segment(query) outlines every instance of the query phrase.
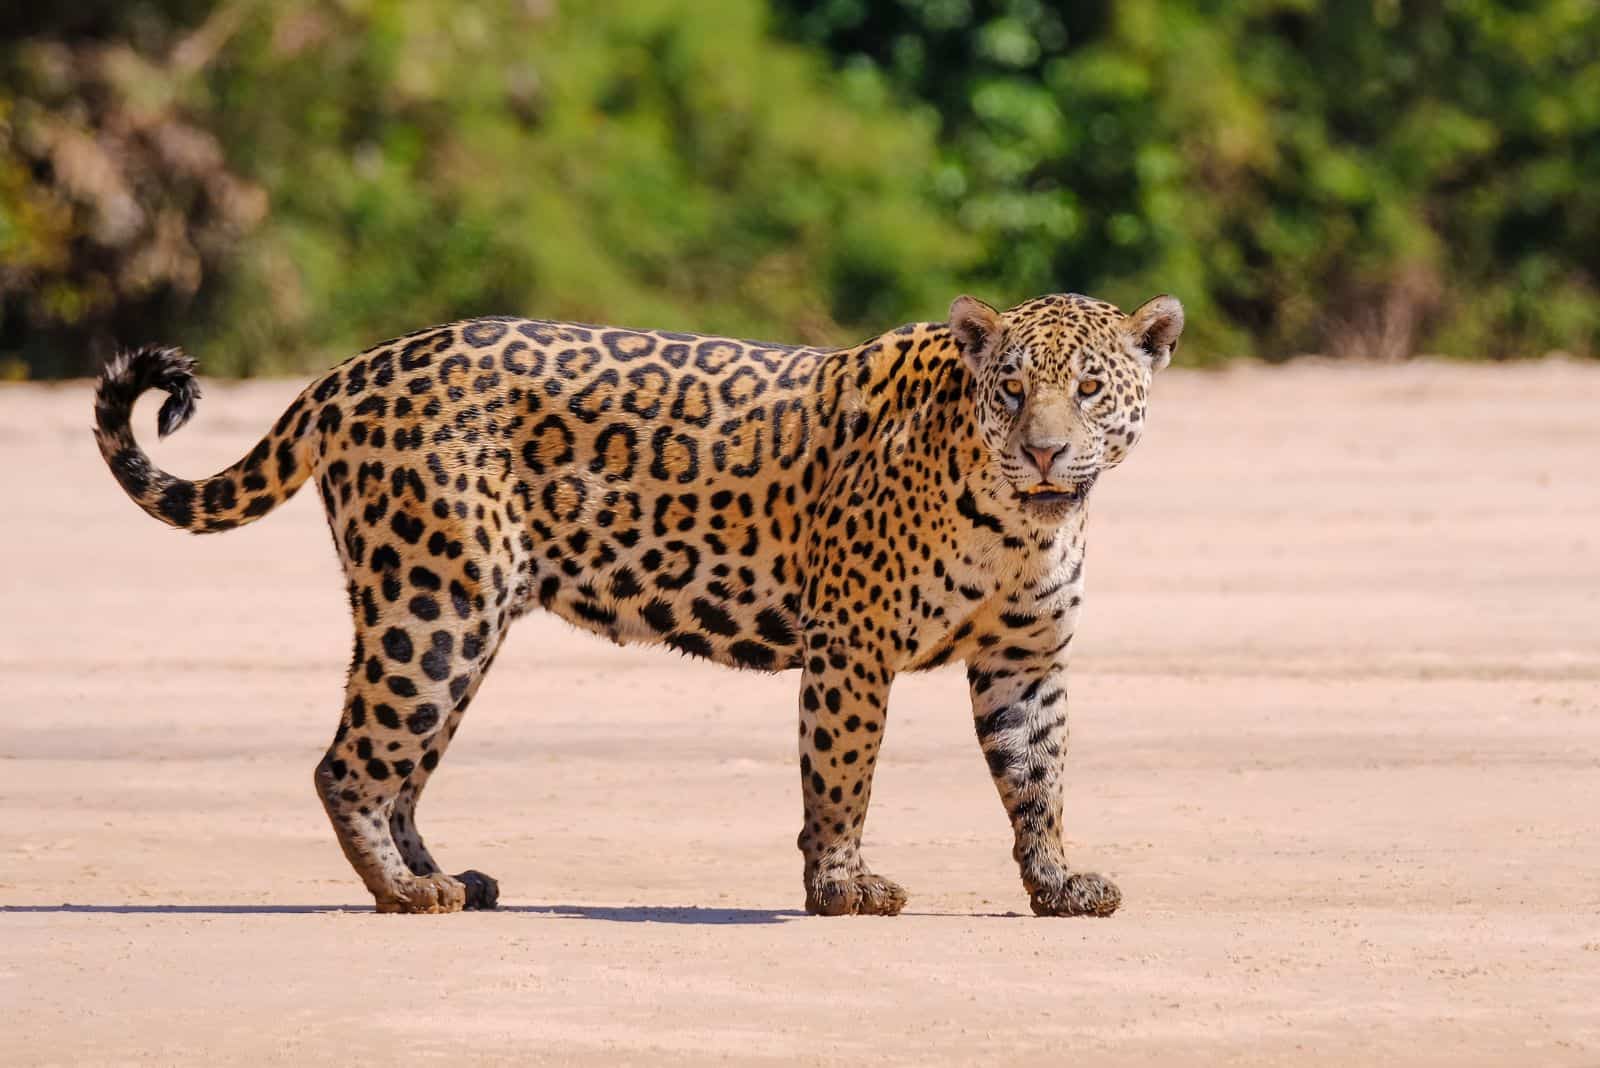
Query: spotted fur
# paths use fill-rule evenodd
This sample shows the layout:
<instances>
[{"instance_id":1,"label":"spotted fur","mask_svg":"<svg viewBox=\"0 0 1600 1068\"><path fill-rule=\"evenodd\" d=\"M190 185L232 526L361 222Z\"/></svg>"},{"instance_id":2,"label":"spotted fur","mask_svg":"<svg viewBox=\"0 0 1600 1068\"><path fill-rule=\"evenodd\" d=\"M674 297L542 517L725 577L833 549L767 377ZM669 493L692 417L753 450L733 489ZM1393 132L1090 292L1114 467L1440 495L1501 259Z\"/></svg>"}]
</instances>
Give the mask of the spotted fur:
<instances>
[{"instance_id":1,"label":"spotted fur","mask_svg":"<svg viewBox=\"0 0 1600 1068\"><path fill-rule=\"evenodd\" d=\"M244 458L213 477L191 482L156 469L130 433L130 410L145 389L167 390L160 432L181 427L199 395L192 360L175 349L144 349L111 362L98 382L96 440L125 492L153 517L196 534L229 529L264 516L310 479L319 488L346 577L356 639L341 721L314 781L346 855L383 911L432 912L494 906L498 886L482 873L442 874L416 828L416 805L514 619L538 607L619 643L658 643L723 665L766 671L798 669L805 906L814 913L897 913L905 892L867 869L859 847L895 675L964 661L979 741L1015 831L1015 855L1036 913L1109 915L1121 898L1109 880L1069 870L1061 838L1061 782L1067 737L1064 670L1082 594L1086 494L1101 471L1119 462L1141 433L1151 372L1167 363L1182 326L1182 307L1163 296L1127 317L1109 304L1076 295L1050 295L1001 313L969 297L956 300L949 323L907 325L845 350L792 347L691 335L493 317L435 327L380 344L313 381Z\"/></svg>"}]
</instances>

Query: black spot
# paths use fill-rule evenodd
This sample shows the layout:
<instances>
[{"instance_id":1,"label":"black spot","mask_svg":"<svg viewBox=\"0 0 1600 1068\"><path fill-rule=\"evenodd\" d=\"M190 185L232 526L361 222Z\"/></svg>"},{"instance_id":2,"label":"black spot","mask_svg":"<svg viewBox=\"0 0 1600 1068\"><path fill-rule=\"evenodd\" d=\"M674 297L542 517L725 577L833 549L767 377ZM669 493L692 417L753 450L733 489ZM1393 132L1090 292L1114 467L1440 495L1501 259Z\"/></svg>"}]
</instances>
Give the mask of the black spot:
<instances>
[{"instance_id":1,"label":"black spot","mask_svg":"<svg viewBox=\"0 0 1600 1068\"><path fill-rule=\"evenodd\" d=\"M666 602L660 599L654 599L643 608L641 614L645 621L655 630L660 633L667 634L676 629L676 618L671 606Z\"/></svg>"},{"instance_id":2,"label":"black spot","mask_svg":"<svg viewBox=\"0 0 1600 1068\"><path fill-rule=\"evenodd\" d=\"M759 670L771 670L775 662L775 654L770 647L759 642L748 640L742 640L732 644L729 649L730 655L739 665Z\"/></svg>"},{"instance_id":3,"label":"black spot","mask_svg":"<svg viewBox=\"0 0 1600 1068\"><path fill-rule=\"evenodd\" d=\"M581 619L603 626L610 626L616 622L616 614L600 605L590 601L578 601L573 606L573 610Z\"/></svg>"},{"instance_id":4,"label":"black spot","mask_svg":"<svg viewBox=\"0 0 1600 1068\"><path fill-rule=\"evenodd\" d=\"M425 595L419 595L412 598L408 605L412 614L421 620L429 622L436 620L440 614L440 608L435 598Z\"/></svg>"},{"instance_id":5,"label":"black spot","mask_svg":"<svg viewBox=\"0 0 1600 1068\"><path fill-rule=\"evenodd\" d=\"M1020 725L1020 719L1026 713L1019 713L1014 705L1005 705L991 711L975 720L975 731L981 743L999 731Z\"/></svg>"},{"instance_id":6,"label":"black spot","mask_svg":"<svg viewBox=\"0 0 1600 1068\"><path fill-rule=\"evenodd\" d=\"M976 528L989 528L998 533L1003 533L1004 527L998 519L980 510L970 489L965 489L956 502L958 512L969 519Z\"/></svg>"},{"instance_id":7,"label":"black spot","mask_svg":"<svg viewBox=\"0 0 1600 1068\"><path fill-rule=\"evenodd\" d=\"M385 651L389 658L401 663L408 663L413 658L413 646L409 635L403 630L399 628L390 628L384 634L382 640Z\"/></svg>"},{"instance_id":8,"label":"black spot","mask_svg":"<svg viewBox=\"0 0 1600 1068\"><path fill-rule=\"evenodd\" d=\"M395 709L388 704L380 703L375 706L373 711L376 719L384 726L391 729L397 729L400 725L400 719Z\"/></svg>"},{"instance_id":9,"label":"black spot","mask_svg":"<svg viewBox=\"0 0 1600 1068\"><path fill-rule=\"evenodd\" d=\"M421 665L423 672L433 681L441 681L449 675L450 661L453 650L453 638L449 632L441 630L433 633L431 640L431 648L422 656Z\"/></svg>"},{"instance_id":10,"label":"black spot","mask_svg":"<svg viewBox=\"0 0 1600 1068\"><path fill-rule=\"evenodd\" d=\"M178 527L187 527L192 523L194 516L195 485L186 481L175 481L162 492L158 507L161 514Z\"/></svg>"},{"instance_id":11,"label":"black spot","mask_svg":"<svg viewBox=\"0 0 1600 1068\"><path fill-rule=\"evenodd\" d=\"M408 543L414 545L418 543L424 530L424 525L421 519L414 518L401 511L396 511L391 518L391 527L395 533Z\"/></svg>"},{"instance_id":12,"label":"black spot","mask_svg":"<svg viewBox=\"0 0 1600 1068\"><path fill-rule=\"evenodd\" d=\"M297 465L292 441L284 440L278 444L275 454L277 462L277 475L279 482L288 483L296 471Z\"/></svg>"},{"instance_id":13,"label":"black spot","mask_svg":"<svg viewBox=\"0 0 1600 1068\"><path fill-rule=\"evenodd\" d=\"M774 644L786 646L795 644L796 640L793 629L788 620L779 610L767 608L758 613L756 619L758 632L761 637Z\"/></svg>"},{"instance_id":14,"label":"black spot","mask_svg":"<svg viewBox=\"0 0 1600 1068\"><path fill-rule=\"evenodd\" d=\"M827 730L819 727L818 729L814 731L812 740L814 748L820 752L825 752L832 749L833 741Z\"/></svg>"},{"instance_id":15,"label":"black spot","mask_svg":"<svg viewBox=\"0 0 1600 1068\"><path fill-rule=\"evenodd\" d=\"M463 327L461 334L462 340L471 347L480 348L491 346L503 338L507 330L507 326L504 322L492 320L476 320Z\"/></svg>"},{"instance_id":16,"label":"black spot","mask_svg":"<svg viewBox=\"0 0 1600 1068\"><path fill-rule=\"evenodd\" d=\"M690 632L669 635L665 640L668 645L690 655L705 658L710 658L712 654L712 649L709 643L702 635Z\"/></svg>"},{"instance_id":17,"label":"black spot","mask_svg":"<svg viewBox=\"0 0 1600 1068\"><path fill-rule=\"evenodd\" d=\"M375 549L371 556L370 567L376 572L395 570L402 566L398 553L391 545L385 544Z\"/></svg>"},{"instance_id":18,"label":"black spot","mask_svg":"<svg viewBox=\"0 0 1600 1068\"><path fill-rule=\"evenodd\" d=\"M232 480L228 478L216 478L207 481L204 486L203 497L205 510L214 515L218 513L232 510L237 505L236 488Z\"/></svg>"},{"instance_id":19,"label":"black spot","mask_svg":"<svg viewBox=\"0 0 1600 1068\"><path fill-rule=\"evenodd\" d=\"M411 733L418 735L425 735L434 730L439 721L439 712L434 704L425 703L417 706L413 712L406 719L406 726ZM428 766L424 758L424 766Z\"/></svg>"},{"instance_id":20,"label":"black spot","mask_svg":"<svg viewBox=\"0 0 1600 1068\"><path fill-rule=\"evenodd\" d=\"M382 760L374 758L367 761L366 766L367 776L376 781L382 781L388 778L390 773L388 766Z\"/></svg>"},{"instance_id":21,"label":"black spot","mask_svg":"<svg viewBox=\"0 0 1600 1068\"><path fill-rule=\"evenodd\" d=\"M614 574L612 580L612 594L619 599L627 599L638 595L644 592L644 588L640 585L634 572L629 567L621 567Z\"/></svg>"},{"instance_id":22,"label":"black spot","mask_svg":"<svg viewBox=\"0 0 1600 1068\"><path fill-rule=\"evenodd\" d=\"M731 636L738 633L738 626L729 614L719 606L703 598L696 598L691 605L691 611L705 630L711 633L726 636Z\"/></svg>"}]
</instances>

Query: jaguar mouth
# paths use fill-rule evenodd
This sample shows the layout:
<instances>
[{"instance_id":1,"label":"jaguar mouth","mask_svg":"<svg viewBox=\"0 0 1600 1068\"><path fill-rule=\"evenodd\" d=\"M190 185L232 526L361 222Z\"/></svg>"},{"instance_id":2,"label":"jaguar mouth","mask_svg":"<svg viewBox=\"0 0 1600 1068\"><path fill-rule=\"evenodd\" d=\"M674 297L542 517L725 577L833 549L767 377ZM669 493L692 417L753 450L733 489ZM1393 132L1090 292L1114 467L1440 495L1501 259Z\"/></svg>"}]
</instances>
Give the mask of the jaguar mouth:
<instances>
[{"instance_id":1,"label":"jaguar mouth","mask_svg":"<svg viewBox=\"0 0 1600 1068\"><path fill-rule=\"evenodd\" d=\"M1082 501L1095 480L1091 478L1086 481L1064 485L1041 483L1018 491L1025 510L1039 512L1057 512Z\"/></svg>"}]
</instances>

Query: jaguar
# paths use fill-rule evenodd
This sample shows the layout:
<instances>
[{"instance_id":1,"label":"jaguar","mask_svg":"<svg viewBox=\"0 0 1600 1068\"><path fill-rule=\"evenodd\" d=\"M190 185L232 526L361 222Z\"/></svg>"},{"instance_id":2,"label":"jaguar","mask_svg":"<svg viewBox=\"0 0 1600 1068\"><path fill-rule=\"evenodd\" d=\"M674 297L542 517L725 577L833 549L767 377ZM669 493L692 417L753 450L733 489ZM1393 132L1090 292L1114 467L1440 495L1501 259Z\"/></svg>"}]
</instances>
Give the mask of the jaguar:
<instances>
[{"instance_id":1,"label":"jaguar","mask_svg":"<svg viewBox=\"0 0 1600 1068\"><path fill-rule=\"evenodd\" d=\"M225 531L261 519L311 480L320 493L346 581L356 634L340 722L313 780L343 851L382 912L436 913L496 906L499 884L477 870L445 875L422 840L416 808L515 619L538 608L618 643L655 643L732 668L796 672L805 908L812 914L897 914L906 891L866 865L860 843L896 675L964 663L977 739L1014 832L1014 856L1035 914L1107 916L1122 900L1111 879L1070 867L1062 839L1068 652L1083 601L1086 506L1099 475L1122 461L1142 434L1153 373L1169 364L1185 323L1181 303L1160 295L1131 313L1079 294L1049 294L1001 311L967 295L954 300L946 321L907 324L848 348L797 347L691 334L499 317L438 325L379 344L313 380L241 460L211 477L189 481L156 468L130 429L135 400L148 389L166 392L156 426L163 437L185 425L201 396L195 362L179 348L149 346L115 356L100 373L95 396L96 443L120 487L150 516L193 534Z\"/></svg>"}]
</instances>

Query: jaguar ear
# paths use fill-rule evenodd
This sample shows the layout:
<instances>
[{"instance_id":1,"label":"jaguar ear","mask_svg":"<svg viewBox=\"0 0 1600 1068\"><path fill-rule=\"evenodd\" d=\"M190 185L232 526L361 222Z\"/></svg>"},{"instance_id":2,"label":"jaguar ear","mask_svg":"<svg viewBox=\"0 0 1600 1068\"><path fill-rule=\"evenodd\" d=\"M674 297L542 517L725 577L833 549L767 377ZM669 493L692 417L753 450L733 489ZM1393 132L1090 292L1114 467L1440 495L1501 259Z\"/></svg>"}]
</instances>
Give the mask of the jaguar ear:
<instances>
[{"instance_id":1,"label":"jaguar ear","mask_svg":"<svg viewBox=\"0 0 1600 1068\"><path fill-rule=\"evenodd\" d=\"M1132 337L1135 349L1146 357L1152 370L1160 370L1169 364L1185 324L1185 315L1181 303L1175 298L1168 295L1162 295L1151 299L1126 318L1124 327Z\"/></svg>"},{"instance_id":2,"label":"jaguar ear","mask_svg":"<svg viewBox=\"0 0 1600 1068\"><path fill-rule=\"evenodd\" d=\"M953 302L950 309L949 325L953 337L969 369L975 371L998 350L1003 330L1000 313L986 303L967 295L961 295Z\"/></svg>"}]
</instances>

